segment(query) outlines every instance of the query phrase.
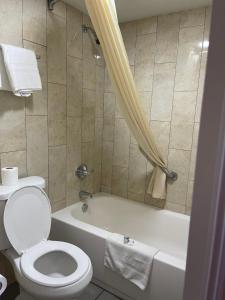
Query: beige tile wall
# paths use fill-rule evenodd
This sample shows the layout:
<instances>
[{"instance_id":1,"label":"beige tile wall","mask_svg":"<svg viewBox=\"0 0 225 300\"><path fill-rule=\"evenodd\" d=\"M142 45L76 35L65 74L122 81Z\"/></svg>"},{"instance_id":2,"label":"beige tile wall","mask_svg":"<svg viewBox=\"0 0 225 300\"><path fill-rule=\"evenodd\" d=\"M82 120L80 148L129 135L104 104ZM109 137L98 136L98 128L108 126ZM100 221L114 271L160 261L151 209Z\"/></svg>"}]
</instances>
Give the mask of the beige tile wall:
<instances>
[{"instance_id":1,"label":"beige tile wall","mask_svg":"<svg viewBox=\"0 0 225 300\"><path fill-rule=\"evenodd\" d=\"M32 49L40 56L39 65L43 86L43 90L29 99L20 99L7 92L0 92L0 166L19 165L20 177L31 175L40 175L47 179L49 194L54 211L76 201L77 192L82 188L94 192L101 190L155 205L154 199L149 199L145 192L152 168L139 152L136 142L129 131L118 107L112 86L103 62L94 61L89 37L81 31L81 23L90 24L90 20L79 11L59 1L53 12L47 12L46 0L0 0L0 42L8 43ZM130 63L140 96L141 104L148 118L156 139L168 165L179 172L179 180L168 188L167 205L169 209L184 212L190 212L193 184L201 106L207 54L207 50L200 47L202 41L208 39L211 10L206 8L157 17L153 17L138 21L121 24L122 31ZM94 171L87 180L80 182L74 175L74 171L81 162L86 162Z\"/></svg>"},{"instance_id":2,"label":"beige tile wall","mask_svg":"<svg viewBox=\"0 0 225 300\"><path fill-rule=\"evenodd\" d=\"M76 201L77 192L80 188L80 182L75 178L74 171L82 161L87 162L94 171L93 175L85 182L81 186L93 192L100 190L101 180L101 158L103 118L104 80L104 66L102 62L97 62L93 59L91 45L87 35L83 35L81 28L82 23L90 23L89 19L77 10L60 2L55 7L54 12L48 12L46 5L47 0L0 0L0 43L7 43L32 49L41 57L38 63L42 80L43 90L28 99L15 97L10 92L0 92L0 158L1 166L12 165L18 165L20 177L31 175L43 176L48 184L49 197L54 211Z\"/></svg>"},{"instance_id":3,"label":"beige tile wall","mask_svg":"<svg viewBox=\"0 0 225 300\"><path fill-rule=\"evenodd\" d=\"M148 118L156 140L170 168L178 172L179 179L173 184L168 186L168 191L166 205L168 209L185 213L190 211L194 178L194 174L199 126L207 54L207 50L202 45L204 40L208 40L211 8L203 8L157 17L153 17L138 21L121 24L121 28L130 63L140 96L140 102ZM105 82L102 168L102 191L108 192L135 200L160 206L163 204L150 198L145 192L152 168L139 151L135 141L131 136L129 131L116 103L114 92L106 71Z\"/></svg>"}]
</instances>

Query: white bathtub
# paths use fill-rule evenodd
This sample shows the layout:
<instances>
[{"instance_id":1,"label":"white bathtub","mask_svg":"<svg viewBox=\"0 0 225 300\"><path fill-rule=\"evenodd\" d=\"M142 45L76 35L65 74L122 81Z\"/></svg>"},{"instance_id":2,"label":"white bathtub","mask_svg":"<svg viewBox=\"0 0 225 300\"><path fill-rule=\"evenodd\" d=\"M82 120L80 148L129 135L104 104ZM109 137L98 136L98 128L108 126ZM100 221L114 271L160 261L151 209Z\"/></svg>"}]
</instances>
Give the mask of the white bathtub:
<instances>
[{"instance_id":1,"label":"white bathtub","mask_svg":"<svg viewBox=\"0 0 225 300\"><path fill-rule=\"evenodd\" d=\"M81 208L83 203L79 202L53 214L51 237L53 239L65 241L72 243L83 249L91 258L94 270L94 281L98 284L125 299L150 300L182 300L183 287L184 281L188 237L189 223L189 217L184 215L154 208L140 203L103 193L99 193L87 201L89 207L87 212L83 213ZM112 271L105 268L103 263L105 244L105 239L113 232L127 235L147 245L154 246L160 250L154 258L152 272L150 277L148 286L145 291L141 291L135 286Z\"/></svg>"}]
</instances>

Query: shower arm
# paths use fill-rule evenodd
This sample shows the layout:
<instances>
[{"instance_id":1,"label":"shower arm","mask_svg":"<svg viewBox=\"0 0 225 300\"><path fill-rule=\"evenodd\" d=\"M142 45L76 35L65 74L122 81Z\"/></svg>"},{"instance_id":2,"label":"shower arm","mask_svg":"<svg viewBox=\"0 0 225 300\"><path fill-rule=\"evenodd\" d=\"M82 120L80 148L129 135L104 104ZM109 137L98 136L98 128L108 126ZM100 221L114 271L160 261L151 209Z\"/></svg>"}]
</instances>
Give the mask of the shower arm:
<instances>
[{"instance_id":1,"label":"shower arm","mask_svg":"<svg viewBox=\"0 0 225 300\"><path fill-rule=\"evenodd\" d=\"M48 8L51 12L54 8L54 5L61 0L47 0L48 6Z\"/></svg>"},{"instance_id":2,"label":"shower arm","mask_svg":"<svg viewBox=\"0 0 225 300\"><path fill-rule=\"evenodd\" d=\"M100 44L98 37L96 33L93 28L90 27L84 24L82 26L82 31L86 33L88 33L90 30L93 35L97 44Z\"/></svg>"}]
</instances>

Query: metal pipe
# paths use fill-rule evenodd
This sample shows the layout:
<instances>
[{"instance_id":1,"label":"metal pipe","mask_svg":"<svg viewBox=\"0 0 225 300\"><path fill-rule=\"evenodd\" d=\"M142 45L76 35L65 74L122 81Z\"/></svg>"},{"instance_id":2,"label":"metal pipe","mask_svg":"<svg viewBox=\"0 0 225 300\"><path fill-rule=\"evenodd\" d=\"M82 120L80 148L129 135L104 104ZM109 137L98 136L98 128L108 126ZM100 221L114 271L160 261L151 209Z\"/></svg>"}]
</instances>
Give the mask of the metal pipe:
<instances>
[{"instance_id":1,"label":"metal pipe","mask_svg":"<svg viewBox=\"0 0 225 300\"><path fill-rule=\"evenodd\" d=\"M47 0L48 6L48 8L51 12L54 8L54 5L61 0Z\"/></svg>"},{"instance_id":2,"label":"metal pipe","mask_svg":"<svg viewBox=\"0 0 225 300\"><path fill-rule=\"evenodd\" d=\"M94 30L94 29L84 24L82 25L82 29L84 33L88 33L90 30L94 36L96 44L99 45L100 45L100 42L95 31Z\"/></svg>"}]
</instances>

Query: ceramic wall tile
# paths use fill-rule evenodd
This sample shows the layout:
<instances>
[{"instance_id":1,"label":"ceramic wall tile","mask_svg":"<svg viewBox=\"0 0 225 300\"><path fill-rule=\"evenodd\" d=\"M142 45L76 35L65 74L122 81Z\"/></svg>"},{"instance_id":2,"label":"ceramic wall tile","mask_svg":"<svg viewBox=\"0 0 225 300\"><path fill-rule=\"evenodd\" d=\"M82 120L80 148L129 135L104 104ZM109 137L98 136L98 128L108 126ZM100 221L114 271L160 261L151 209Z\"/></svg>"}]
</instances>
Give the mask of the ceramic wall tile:
<instances>
[{"instance_id":1,"label":"ceramic wall tile","mask_svg":"<svg viewBox=\"0 0 225 300\"><path fill-rule=\"evenodd\" d=\"M102 137L103 129L103 118L96 118L95 121L95 138L94 142L95 148L95 155L94 153L95 160L95 164L100 165L101 165L102 151L102 145L103 141Z\"/></svg>"},{"instance_id":2,"label":"ceramic wall tile","mask_svg":"<svg viewBox=\"0 0 225 300\"><path fill-rule=\"evenodd\" d=\"M168 163L169 169L174 170L178 175L178 179L174 183L168 184L167 202L174 203L184 206L185 206L186 202L187 195L188 181L188 177L190 161L190 151L188 151L171 149L169 150Z\"/></svg>"},{"instance_id":3,"label":"ceramic wall tile","mask_svg":"<svg viewBox=\"0 0 225 300\"><path fill-rule=\"evenodd\" d=\"M111 142L103 141L103 145L102 162L102 185L106 186L111 188L112 172L113 154L113 143Z\"/></svg>"},{"instance_id":4,"label":"ceramic wall tile","mask_svg":"<svg viewBox=\"0 0 225 300\"><path fill-rule=\"evenodd\" d=\"M52 213L56 212L66 207L67 204L65 198L64 200L57 202L55 202L51 203L52 211Z\"/></svg>"},{"instance_id":5,"label":"ceramic wall tile","mask_svg":"<svg viewBox=\"0 0 225 300\"><path fill-rule=\"evenodd\" d=\"M205 8L200 8L198 9L188 10L181 13L181 22L180 24L181 28L185 27L202 26L204 25L205 19Z\"/></svg>"},{"instance_id":6,"label":"ceramic wall tile","mask_svg":"<svg viewBox=\"0 0 225 300\"><path fill-rule=\"evenodd\" d=\"M198 143L199 129L199 123L195 123L194 125L193 140L191 155L190 169L189 176L189 180L194 180L196 164L197 152Z\"/></svg>"},{"instance_id":7,"label":"ceramic wall tile","mask_svg":"<svg viewBox=\"0 0 225 300\"><path fill-rule=\"evenodd\" d=\"M83 190L87 191L91 193L94 193L94 185L95 181L94 179L95 175L95 171L94 146L94 142L84 142L86 143L82 143L82 162L85 162L87 165L89 170L91 171L89 175L82 181L81 182L81 190Z\"/></svg>"},{"instance_id":8,"label":"ceramic wall tile","mask_svg":"<svg viewBox=\"0 0 225 300\"><path fill-rule=\"evenodd\" d=\"M81 156L81 132L82 122L81 118L69 118L71 117L67 118L67 171L74 171L80 165L82 161Z\"/></svg>"},{"instance_id":9,"label":"ceramic wall tile","mask_svg":"<svg viewBox=\"0 0 225 300\"><path fill-rule=\"evenodd\" d=\"M47 45L48 67L48 81L53 83L66 84L66 20L54 14L50 13L49 12L47 20L47 41L48 39Z\"/></svg>"},{"instance_id":10,"label":"ceramic wall tile","mask_svg":"<svg viewBox=\"0 0 225 300\"><path fill-rule=\"evenodd\" d=\"M42 86L42 90L35 93L30 97L26 100L26 114L29 115L47 115L47 58L46 47L27 41L24 41L24 48L26 48L34 51L39 58L38 61L38 67L40 74Z\"/></svg>"},{"instance_id":11,"label":"ceramic wall tile","mask_svg":"<svg viewBox=\"0 0 225 300\"><path fill-rule=\"evenodd\" d=\"M23 0L23 38L29 41L31 41L38 44L45 45L46 45L46 11L47 1L43 0L35 1L37 0Z\"/></svg>"},{"instance_id":12,"label":"ceramic wall tile","mask_svg":"<svg viewBox=\"0 0 225 300\"><path fill-rule=\"evenodd\" d=\"M190 180L188 183L187 199L186 206L187 208L191 208L192 206L193 191L194 187L194 181Z\"/></svg>"},{"instance_id":13,"label":"ceramic wall tile","mask_svg":"<svg viewBox=\"0 0 225 300\"><path fill-rule=\"evenodd\" d=\"M105 70L103 66L96 66L96 107L95 109L96 117L103 117L104 103L104 84L105 74Z\"/></svg>"},{"instance_id":14,"label":"ceramic wall tile","mask_svg":"<svg viewBox=\"0 0 225 300\"><path fill-rule=\"evenodd\" d=\"M27 164L28 176L33 175L37 176L48 177L48 137L47 116L26 116L26 124L27 146Z\"/></svg>"},{"instance_id":15,"label":"ceramic wall tile","mask_svg":"<svg viewBox=\"0 0 225 300\"><path fill-rule=\"evenodd\" d=\"M113 87L108 71L106 66L105 71L105 85L104 83L105 87L105 92L113 92L111 93L115 92Z\"/></svg>"},{"instance_id":16,"label":"ceramic wall tile","mask_svg":"<svg viewBox=\"0 0 225 300\"><path fill-rule=\"evenodd\" d=\"M174 90L175 67L176 67L174 63L167 63L163 64L156 64L155 67L154 73L153 92L152 99L151 116L151 120L164 121L170 121L171 119L173 99Z\"/></svg>"},{"instance_id":17,"label":"ceramic wall tile","mask_svg":"<svg viewBox=\"0 0 225 300\"><path fill-rule=\"evenodd\" d=\"M130 135L129 130L127 126L126 121L123 119L116 119L115 123L114 142L114 148L113 165L115 166L128 167L129 159L129 153Z\"/></svg>"},{"instance_id":18,"label":"ceramic wall tile","mask_svg":"<svg viewBox=\"0 0 225 300\"><path fill-rule=\"evenodd\" d=\"M82 59L82 53L83 49L82 44L82 39L83 35L82 30L82 13L78 10L74 8L70 7L67 10L67 54L74 57Z\"/></svg>"},{"instance_id":19,"label":"ceramic wall tile","mask_svg":"<svg viewBox=\"0 0 225 300\"><path fill-rule=\"evenodd\" d=\"M194 125L194 121L196 102L197 92L176 92L174 96L172 121L171 126L170 148L180 149L187 150L191 150L192 146L192 138Z\"/></svg>"},{"instance_id":20,"label":"ceramic wall tile","mask_svg":"<svg viewBox=\"0 0 225 300\"><path fill-rule=\"evenodd\" d=\"M203 47L202 52L201 63L200 72L198 89L197 102L196 109L195 120L196 122L200 122L201 113L203 96L204 90L205 78L206 72L206 68L208 52L207 39L206 41L206 45L204 41L203 42Z\"/></svg>"},{"instance_id":21,"label":"ceramic wall tile","mask_svg":"<svg viewBox=\"0 0 225 300\"><path fill-rule=\"evenodd\" d=\"M82 97L83 89L82 91L83 83L83 65L82 60L76 58L68 57L67 58L67 115L71 117L81 117L82 115L82 107L83 95Z\"/></svg>"},{"instance_id":22,"label":"ceramic wall tile","mask_svg":"<svg viewBox=\"0 0 225 300\"><path fill-rule=\"evenodd\" d=\"M122 33L123 39L127 53L130 65L134 65L135 59L135 53L137 34L136 36L137 27L137 23L135 22L129 22L125 23L121 23L120 27Z\"/></svg>"},{"instance_id":23,"label":"ceramic wall tile","mask_svg":"<svg viewBox=\"0 0 225 300\"><path fill-rule=\"evenodd\" d=\"M179 43L177 63L176 71L175 88L176 91L192 91L197 90L199 77L201 55L203 34L204 26L196 26L198 27L193 27L181 28L179 36Z\"/></svg>"},{"instance_id":24,"label":"ceramic wall tile","mask_svg":"<svg viewBox=\"0 0 225 300\"><path fill-rule=\"evenodd\" d=\"M152 107L152 92L141 92L140 90L139 94L139 98L141 106L143 110L148 121L150 120L150 116Z\"/></svg>"},{"instance_id":25,"label":"ceramic wall tile","mask_svg":"<svg viewBox=\"0 0 225 300\"><path fill-rule=\"evenodd\" d=\"M117 166L113 166L112 173L112 194L114 194L122 197L127 198L127 189L128 173L128 169L123 167Z\"/></svg>"},{"instance_id":26,"label":"ceramic wall tile","mask_svg":"<svg viewBox=\"0 0 225 300\"><path fill-rule=\"evenodd\" d=\"M66 144L67 140L66 139L66 129L67 125L66 118L67 111L66 100L66 87L62 85L55 84L49 83L48 86L48 122L49 142L49 146L53 146Z\"/></svg>"},{"instance_id":27,"label":"ceramic wall tile","mask_svg":"<svg viewBox=\"0 0 225 300\"><path fill-rule=\"evenodd\" d=\"M108 117L112 116L111 117L115 115L115 111L116 99L115 95L112 93L106 92L108 93L104 93L104 117Z\"/></svg>"},{"instance_id":28,"label":"ceramic wall tile","mask_svg":"<svg viewBox=\"0 0 225 300\"><path fill-rule=\"evenodd\" d=\"M170 122L151 121L150 126L150 127L152 131L156 142L158 146L160 151L162 154L165 161L166 162L167 162L168 152L169 143L170 133Z\"/></svg>"},{"instance_id":29,"label":"ceramic wall tile","mask_svg":"<svg viewBox=\"0 0 225 300\"><path fill-rule=\"evenodd\" d=\"M153 34L143 35L137 37L136 53L135 60L135 79L137 87L139 91L152 91L153 74L154 68L155 51L156 47L156 35L154 32Z\"/></svg>"},{"instance_id":30,"label":"ceramic wall tile","mask_svg":"<svg viewBox=\"0 0 225 300\"><path fill-rule=\"evenodd\" d=\"M49 150L49 195L51 202L56 203L54 202L64 201L66 198L66 147L67 146L63 145L62 146L50 147Z\"/></svg>"},{"instance_id":31,"label":"ceramic wall tile","mask_svg":"<svg viewBox=\"0 0 225 300\"><path fill-rule=\"evenodd\" d=\"M166 205L166 209L171 210L169 211L173 211L179 213L185 214L186 211L185 206L186 205L182 205L175 203L167 202Z\"/></svg>"},{"instance_id":32,"label":"ceramic wall tile","mask_svg":"<svg viewBox=\"0 0 225 300\"><path fill-rule=\"evenodd\" d=\"M157 17L149 17L151 18L146 18L141 20L137 22L137 34L139 35L143 35L153 33L155 33L157 29Z\"/></svg>"},{"instance_id":33,"label":"ceramic wall tile","mask_svg":"<svg viewBox=\"0 0 225 300\"><path fill-rule=\"evenodd\" d=\"M88 89L90 89L95 90L96 84L96 68L95 61L91 60L84 60L83 63L83 88Z\"/></svg>"},{"instance_id":34,"label":"ceramic wall tile","mask_svg":"<svg viewBox=\"0 0 225 300\"><path fill-rule=\"evenodd\" d=\"M25 150L26 146L25 123L25 103L24 99L19 99L10 92L6 92L0 91L0 152L6 152L20 150Z\"/></svg>"},{"instance_id":35,"label":"ceramic wall tile","mask_svg":"<svg viewBox=\"0 0 225 300\"><path fill-rule=\"evenodd\" d=\"M0 34L0 42L3 43L10 44L21 47L22 45L22 0L11 0L13 1L8 0L6 1L2 0L1 2L0 0L0 29L1 27Z\"/></svg>"},{"instance_id":36,"label":"ceramic wall tile","mask_svg":"<svg viewBox=\"0 0 225 300\"><path fill-rule=\"evenodd\" d=\"M113 116L106 116L108 117L104 117L103 124L104 124L103 127L103 141L113 142L114 140L114 134L115 124L115 120Z\"/></svg>"},{"instance_id":37,"label":"ceramic wall tile","mask_svg":"<svg viewBox=\"0 0 225 300\"><path fill-rule=\"evenodd\" d=\"M66 202L67 206L70 205L71 205L79 201L80 182L80 179L76 176L74 171L70 171L72 172L67 172L67 179L66 196Z\"/></svg>"},{"instance_id":38,"label":"ceramic wall tile","mask_svg":"<svg viewBox=\"0 0 225 300\"><path fill-rule=\"evenodd\" d=\"M96 96L95 91L84 89L83 92L83 108L82 127L82 142L93 142L95 138L95 100Z\"/></svg>"},{"instance_id":39,"label":"ceramic wall tile","mask_svg":"<svg viewBox=\"0 0 225 300\"><path fill-rule=\"evenodd\" d=\"M147 164L146 160L142 154L141 153L137 145L131 144L130 145L129 165L128 176L128 189L129 193L133 193L141 196L144 202L144 195L146 180Z\"/></svg>"},{"instance_id":40,"label":"ceramic wall tile","mask_svg":"<svg viewBox=\"0 0 225 300\"><path fill-rule=\"evenodd\" d=\"M171 14L167 15L159 16L158 19L157 36L156 51L155 62L158 63L169 63L174 62L175 64L177 57L177 52L179 36L180 24L180 14Z\"/></svg>"}]
</instances>

